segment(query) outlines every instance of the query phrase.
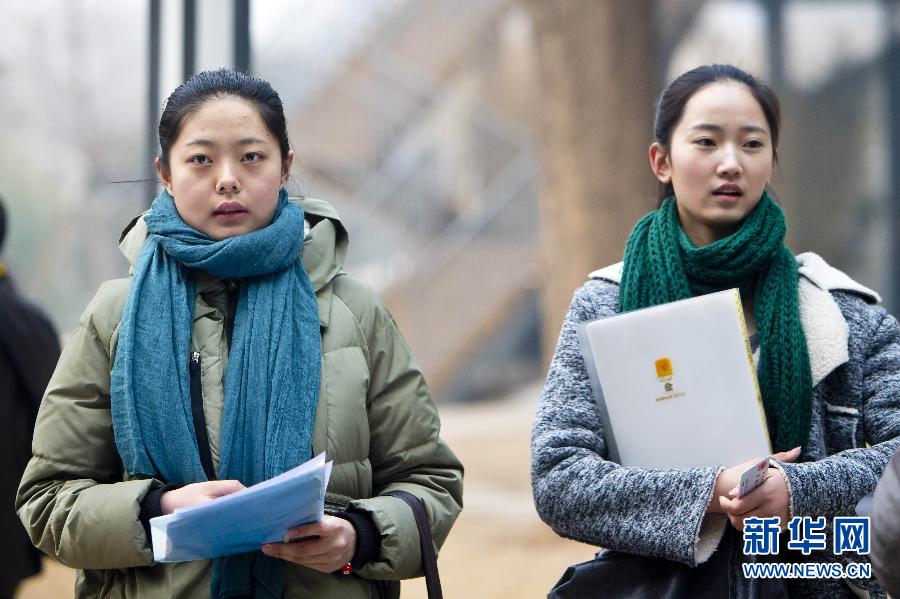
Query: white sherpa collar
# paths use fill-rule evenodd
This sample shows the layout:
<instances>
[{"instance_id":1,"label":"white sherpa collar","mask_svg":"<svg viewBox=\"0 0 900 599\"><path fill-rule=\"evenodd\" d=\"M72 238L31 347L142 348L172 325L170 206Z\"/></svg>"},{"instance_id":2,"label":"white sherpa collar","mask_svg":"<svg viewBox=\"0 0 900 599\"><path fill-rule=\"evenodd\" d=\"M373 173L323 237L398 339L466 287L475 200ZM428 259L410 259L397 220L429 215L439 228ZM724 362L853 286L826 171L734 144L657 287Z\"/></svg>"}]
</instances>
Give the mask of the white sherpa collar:
<instances>
[{"instance_id":1,"label":"white sherpa collar","mask_svg":"<svg viewBox=\"0 0 900 599\"><path fill-rule=\"evenodd\" d=\"M800 313L801 323L807 340L813 387L835 369L849 360L848 346L849 328L830 291L849 291L862 296L871 303L881 302L881 298L876 292L858 283L841 271L830 266L818 254L807 252L797 256L800 276L799 287ZM621 281L623 262L591 272L588 278L604 280L617 284Z\"/></svg>"}]
</instances>

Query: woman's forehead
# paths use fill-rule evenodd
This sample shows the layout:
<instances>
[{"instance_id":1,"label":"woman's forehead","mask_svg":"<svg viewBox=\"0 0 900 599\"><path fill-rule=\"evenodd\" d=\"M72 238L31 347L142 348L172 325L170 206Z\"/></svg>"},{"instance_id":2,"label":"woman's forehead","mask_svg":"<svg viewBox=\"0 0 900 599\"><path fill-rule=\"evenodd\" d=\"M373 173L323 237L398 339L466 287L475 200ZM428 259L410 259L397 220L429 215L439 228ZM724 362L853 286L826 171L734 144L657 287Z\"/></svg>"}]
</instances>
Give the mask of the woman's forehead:
<instances>
[{"instance_id":1,"label":"woman's forehead","mask_svg":"<svg viewBox=\"0 0 900 599\"><path fill-rule=\"evenodd\" d=\"M249 139L256 138L260 141L274 143L274 138L254 105L244 99L228 96L211 98L203 103L198 109L187 115L183 121L178 143L183 144L193 143L198 139L205 139L211 137L222 138Z\"/></svg>"},{"instance_id":2,"label":"woman's forehead","mask_svg":"<svg viewBox=\"0 0 900 599\"><path fill-rule=\"evenodd\" d=\"M702 129L737 129L741 131L770 134L768 123L762 107L747 87L743 83L727 81L709 84L698 90L687 102L678 127L683 130Z\"/></svg>"}]
</instances>

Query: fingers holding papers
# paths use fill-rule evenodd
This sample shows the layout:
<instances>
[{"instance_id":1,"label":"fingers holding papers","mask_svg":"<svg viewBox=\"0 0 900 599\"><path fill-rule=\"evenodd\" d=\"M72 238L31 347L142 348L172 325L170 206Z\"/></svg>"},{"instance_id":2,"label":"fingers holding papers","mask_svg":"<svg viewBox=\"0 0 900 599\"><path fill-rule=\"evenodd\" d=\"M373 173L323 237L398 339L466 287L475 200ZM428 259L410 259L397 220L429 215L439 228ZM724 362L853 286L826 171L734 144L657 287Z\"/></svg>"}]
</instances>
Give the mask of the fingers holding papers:
<instances>
[{"instance_id":1,"label":"fingers holding papers","mask_svg":"<svg viewBox=\"0 0 900 599\"><path fill-rule=\"evenodd\" d=\"M350 522L341 518L325 515L322 521L295 527L289 530L283 543L274 543L263 545L261 550L266 555L299 564L323 572L334 572L350 562L356 550L356 531Z\"/></svg>"},{"instance_id":2,"label":"fingers holding papers","mask_svg":"<svg viewBox=\"0 0 900 599\"><path fill-rule=\"evenodd\" d=\"M160 496L160 505L163 515L172 514L176 509L181 509L204 503L216 498L234 493L245 488L239 480L217 480L190 484L164 493Z\"/></svg>"}]
</instances>

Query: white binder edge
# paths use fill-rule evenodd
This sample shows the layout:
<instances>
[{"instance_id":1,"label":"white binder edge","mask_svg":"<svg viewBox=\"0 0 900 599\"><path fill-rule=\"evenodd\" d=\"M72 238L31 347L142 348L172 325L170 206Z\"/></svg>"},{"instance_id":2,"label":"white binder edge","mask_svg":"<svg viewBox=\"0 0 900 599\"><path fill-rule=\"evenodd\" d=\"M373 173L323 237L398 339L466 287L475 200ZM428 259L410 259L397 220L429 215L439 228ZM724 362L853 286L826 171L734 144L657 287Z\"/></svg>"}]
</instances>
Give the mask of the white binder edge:
<instances>
[{"instance_id":1,"label":"white binder edge","mask_svg":"<svg viewBox=\"0 0 900 599\"><path fill-rule=\"evenodd\" d=\"M760 412L761 418L763 424L770 455L773 453L772 443L771 438L768 433L769 429L765 409L757 376L756 375L756 366L753 360L753 354L741 299L738 289L732 288L731 291L736 303L736 307L744 340L747 359L749 367L753 376L751 378L753 382L757 400L757 405Z\"/></svg>"},{"instance_id":2,"label":"white binder edge","mask_svg":"<svg viewBox=\"0 0 900 599\"><path fill-rule=\"evenodd\" d=\"M582 358L589 376L594 397L603 429L603 435L607 454L606 459L621 465L621 462L614 433L597 371L589 338L587 334L587 325L594 321L581 322L577 327L577 333L581 348Z\"/></svg>"}]
</instances>

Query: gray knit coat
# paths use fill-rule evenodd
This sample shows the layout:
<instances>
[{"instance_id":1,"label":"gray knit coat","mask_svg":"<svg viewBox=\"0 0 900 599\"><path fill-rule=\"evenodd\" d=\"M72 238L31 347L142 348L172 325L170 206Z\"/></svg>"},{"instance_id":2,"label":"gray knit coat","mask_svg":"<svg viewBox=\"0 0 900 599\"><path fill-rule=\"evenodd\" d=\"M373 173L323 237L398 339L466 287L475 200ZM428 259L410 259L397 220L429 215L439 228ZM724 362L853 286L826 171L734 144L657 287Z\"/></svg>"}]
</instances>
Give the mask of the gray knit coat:
<instances>
[{"instance_id":1,"label":"gray knit coat","mask_svg":"<svg viewBox=\"0 0 900 599\"><path fill-rule=\"evenodd\" d=\"M621 263L591 274L591 279L576 291L564 323L537 413L532 436L532 480L534 500L539 516L562 536L605 548L631 553L661 557L690 565L706 562L717 546L728 523L723 514L706 514L718 472L728 466L674 470L652 470L622 466L606 460L606 444L588 373L580 351L577 330L579 323L610 316L618 312ZM814 385L809 441L803 446L798 464L779 464L789 485L791 516L821 516L853 515L856 502L872 491L900 440L900 326L876 304L879 296L828 265L814 253L800 254L800 315L809 350ZM809 580L788 582L792 596L851 597L850 588L842 581ZM829 550L805 558L798 552L782 553L778 561L866 561L855 554L836 556ZM857 595L885 596L873 579L853 581Z\"/></svg>"}]
</instances>

